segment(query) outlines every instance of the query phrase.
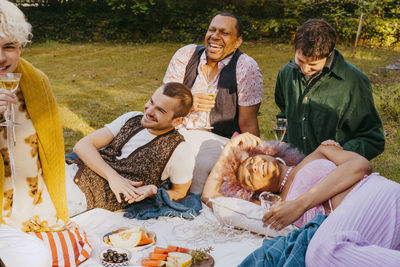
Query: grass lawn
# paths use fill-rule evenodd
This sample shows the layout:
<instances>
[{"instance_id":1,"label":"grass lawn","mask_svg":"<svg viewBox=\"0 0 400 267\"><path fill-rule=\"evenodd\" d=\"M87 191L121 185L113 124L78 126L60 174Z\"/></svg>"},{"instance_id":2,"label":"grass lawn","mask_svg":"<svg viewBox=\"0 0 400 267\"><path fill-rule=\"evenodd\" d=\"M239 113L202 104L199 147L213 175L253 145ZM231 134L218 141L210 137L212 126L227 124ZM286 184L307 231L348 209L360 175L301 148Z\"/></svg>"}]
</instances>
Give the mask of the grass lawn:
<instances>
[{"instance_id":1,"label":"grass lawn","mask_svg":"<svg viewBox=\"0 0 400 267\"><path fill-rule=\"evenodd\" d=\"M70 152L73 146L80 138L94 130L102 127L125 112L133 110L142 110L145 103L157 87L161 85L163 77L170 59L176 50L184 44L164 43L137 45L87 44L63 44L52 43L34 45L24 49L22 56L46 73L49 77L59 105L64 129L65 145L66 152ZM386 137L387 142L385 152L372 161L374 170L400 183L400 70L387 70L382 67L395 62L400 56L400 49L367 48L359 47L355 58L349 59L351 48L339 45L339 49L347 59L367 74L373 84L375 103L384 123ZM264 85L264 98L261 106L259 118L261 132L264 139L273 139L271 124L278 110L274 103L273 95L276 76L280 68L295 55L291 44L259 43L243 43L241 50L253 57L258 63L263 73Z\"/></svg>"}]
</instances>

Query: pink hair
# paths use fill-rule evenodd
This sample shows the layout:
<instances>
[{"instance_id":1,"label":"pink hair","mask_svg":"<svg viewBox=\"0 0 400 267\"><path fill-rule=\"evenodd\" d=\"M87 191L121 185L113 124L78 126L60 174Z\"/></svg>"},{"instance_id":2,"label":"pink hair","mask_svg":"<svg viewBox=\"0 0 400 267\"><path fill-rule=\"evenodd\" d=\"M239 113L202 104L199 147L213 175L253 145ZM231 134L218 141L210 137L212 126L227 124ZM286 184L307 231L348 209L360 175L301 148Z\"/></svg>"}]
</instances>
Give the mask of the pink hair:
<instances>
[{"instance_id":1,"label":"pink hair","mask_svg":"<svg viewBox=\"0 0 400 267\"><path fill-rule=\"evenodd\" d=\"M224 177L221 185L220 192L227 197L234 197L244 199L250 201L255 199L256 195L254 190L244 188L237 180L237 171L240 164L249 157L260 154L268 155L274 157L278 157L284 160L288 166L296 166L305 156L295 148L291 148L289 144L276 141L267 141L254 148L248 148L244 149L239 147L238 151L234 154L233 158L227 159L228 163L224 169L222 176Z\"/></svg>"},{"instance_id":2,"label":"pink hair","mask_svg":"<svg viewBox=\"0 0 400 267\"><path fill-rule=\"evenodd\" d=\"M284 160L288 166L294 166L296 165L304 159L305 155L299 152L298 148L293 148L287 143L276 141L267 141L262 144L258 146L250 151L250 156L256 155L259 154L263 154L268 155L274 157L278 157Z\"/></svg>"}]
</instances>

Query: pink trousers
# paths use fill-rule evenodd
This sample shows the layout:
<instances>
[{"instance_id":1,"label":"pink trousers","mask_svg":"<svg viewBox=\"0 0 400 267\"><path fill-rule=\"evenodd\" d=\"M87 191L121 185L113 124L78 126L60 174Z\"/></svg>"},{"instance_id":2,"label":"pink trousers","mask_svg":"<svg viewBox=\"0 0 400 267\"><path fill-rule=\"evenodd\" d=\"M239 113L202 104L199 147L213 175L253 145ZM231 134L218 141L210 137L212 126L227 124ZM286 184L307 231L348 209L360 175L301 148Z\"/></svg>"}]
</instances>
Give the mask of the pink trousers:
<instances>
[{"instance_id":1,"label":"pink trousers","mask_svg":"<svg viewBox=\"0 0 400 267\"><path fill-rule=\"evenodd\" d=\"M383 266L387 267L392 266L400 266L400 184L389 180L376 174L372 174L361 181L346 197L338 207L333 211L319 228L313 237L308 247L306 254L306 266Z\"/></svg>"}]
</instances>

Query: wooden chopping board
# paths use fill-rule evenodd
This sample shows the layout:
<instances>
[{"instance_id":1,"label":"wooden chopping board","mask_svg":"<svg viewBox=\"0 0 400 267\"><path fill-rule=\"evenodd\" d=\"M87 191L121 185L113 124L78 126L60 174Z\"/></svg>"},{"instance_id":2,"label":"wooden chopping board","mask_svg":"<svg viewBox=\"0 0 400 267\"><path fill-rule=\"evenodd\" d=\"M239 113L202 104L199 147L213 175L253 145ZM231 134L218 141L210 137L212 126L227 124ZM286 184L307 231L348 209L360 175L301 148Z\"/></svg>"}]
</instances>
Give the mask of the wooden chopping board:
<instances>
[{"instance_id":1,"label":"wooden chopping board","mask_svg":"<svg viewBox=\"0 0 400 267\"><path fill-rule=\"evenodd\" d=\"M212 256L208 254L206 255L208 255L208 259L202 261L198 263L193 264L190 266L195 267L213 267L215 263L215 262Z\"/></svg>"}]
</instances>

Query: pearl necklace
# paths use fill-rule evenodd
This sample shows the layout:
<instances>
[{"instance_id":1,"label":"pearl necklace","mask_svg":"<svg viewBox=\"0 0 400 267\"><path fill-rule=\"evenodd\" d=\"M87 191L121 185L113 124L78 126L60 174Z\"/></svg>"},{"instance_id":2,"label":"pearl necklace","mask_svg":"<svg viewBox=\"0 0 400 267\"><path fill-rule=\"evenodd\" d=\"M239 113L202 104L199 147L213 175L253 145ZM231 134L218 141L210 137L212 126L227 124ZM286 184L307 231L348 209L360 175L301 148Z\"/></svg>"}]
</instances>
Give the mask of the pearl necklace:
<instances>
[{"instance_id":1,"label":"pearl necklace","mask_svg":"<svg viewBox=\"0 0 400 267\"><path fill-rule=\"evenodd\" d=\"M288 177L288 176L294 167L292 166L290 167L289 167L281 184L279 191L280 193L282 192L285 185L287 181Z\"/></svg>"}]
</instances>

